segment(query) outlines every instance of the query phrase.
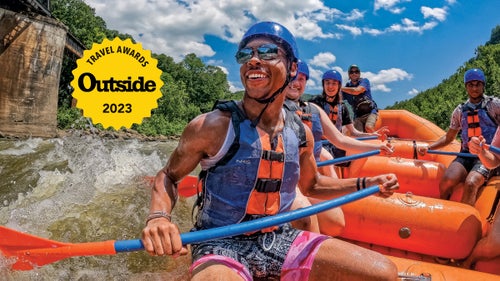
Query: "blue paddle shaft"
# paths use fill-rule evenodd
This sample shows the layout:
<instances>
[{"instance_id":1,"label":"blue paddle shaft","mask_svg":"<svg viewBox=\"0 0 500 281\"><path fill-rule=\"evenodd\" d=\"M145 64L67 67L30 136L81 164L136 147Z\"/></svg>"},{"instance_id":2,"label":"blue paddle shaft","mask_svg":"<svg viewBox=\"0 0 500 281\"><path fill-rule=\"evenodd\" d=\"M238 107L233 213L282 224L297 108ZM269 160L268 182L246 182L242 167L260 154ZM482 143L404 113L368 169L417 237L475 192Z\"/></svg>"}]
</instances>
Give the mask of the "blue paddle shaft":
<instances>
[{"instance_id":1,"label":"blue paddle shaft","mask_svg":"<svg viewBox=\"0 0 500 281\"><path fill-rule=\"evenodd\" d=\"M490 145L489 148L490 151L497 154L500 154L500 148L498 148L494 146Z\"/></svg>"},{"instance_id":2,"label":"blue paddle shaft","mask_svg":"<svg viewBox=\"0 0 500 281\"><path fill-rule=\"evenodd\" d=\"M356 140L361 140L359 141L368 140L373 140L378 139L378 136L374 135L373 136L357 137Z\"/></svg>"},{"instance_id":3,"label":"blue paddle shaft","mask_svg":"<svg viewBox=\"0 0 500 281\"><path fill-rule=\"evenodd\" d=\"M442 151L434 150L428 150L427 153L435 154L450 155L465 157L475 158L479 157L476 155L471 153L453 152ZM499 154L500 154L500 148L490 145L488 149L489 150L494 153Z\"/></svg>"},{"instance_id":4,"label":"blue paddle shaft","mask_svg":"<svg viewBox=\"0 0 500 281\"><path fill-rule=\"evenodd\" d=\"M449 155L465 157L473 158L477 158L477 155L469 153L455 152L442 151L436 150L428 150L427 153L434 154Z\"/></svg>"},{"instance_id":5,"label":"blue paddle shaft","mask_svg":"<svg viewBox=\"0 0 500 281\"><path fill-rule=\"evenodd\" d=\"M373 136L357 137L355 139L360 141L367 140L374 140L378 139L378 136L374 135ZM322 144L329 143L331 142L328 140L321 140Z\"/></svg>"},{"instance_id":6,"label":"blue paddle shaft","mask_svg":"<svg viewBox=\"0 0 500 281\"><path fill-rule=\"evenodd\" d=\"M324 161L320 162L317 163L317 167L323 167L321 166L331 165L348 162L354 160L371 156L379 154L382 151L378 150L372 150L374 151L370 151L362 153L352 155Z\"/></svg>"},{"instance_id":7,"label":"blue paddle shaft","mask_svg":"<svg viewBox=\"0 0 500 281\"><path fill-rule=\"evenodd\" d=\"M181 238L183 245L198 243L211 240L234 236L256 231L266 228L290 222L295 220L313 215L366 197L379 192L379 186L373 186L362 190L333 199L324 201L314 205L296 210L254 220L226 226L203 230L192 232L182 233ZM145 250L141 240L136 239L134 240L116 240L114 246L116 252L125 252Z\"/></svg>"}]
</instances>

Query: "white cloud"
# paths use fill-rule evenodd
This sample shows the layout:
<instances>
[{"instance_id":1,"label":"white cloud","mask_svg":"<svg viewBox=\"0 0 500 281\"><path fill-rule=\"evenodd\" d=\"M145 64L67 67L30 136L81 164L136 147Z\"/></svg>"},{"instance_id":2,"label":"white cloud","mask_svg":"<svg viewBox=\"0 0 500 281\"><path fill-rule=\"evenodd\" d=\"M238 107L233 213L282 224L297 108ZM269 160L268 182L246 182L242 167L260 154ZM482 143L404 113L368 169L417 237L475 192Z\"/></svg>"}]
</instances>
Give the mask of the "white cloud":
<instances>
[{"instance_id":1,"label":"white cloud","mask_svg":"<svg viewBox=\"0 0 500 281\"><path fill-rule=\"evenodd\" d=\"M391 92L391 89L386 84L390 83L403 80L411 80L414 76L401 69L397 68L389 68L391 69L381 70L377 73L367 72L362 72L362 77L369 79L373 91Z\"/></svg>"},{"instance_id":2,"label":"white cloud","mask_svg":"<svg viewBox=\"0 0 500 281\"><path fill-rule=\"evenodd\" d=\"M424 6L422 6L420 10L423 15L425 19L430 18L434 18L442 22L445 20L446 20L447 14L447 13L446 9L442 8L432 8Z\"/></svg>"},{"instance_id":3,"label":"white cloud","mask_svg":"<svg viewBox=\"0 0 500 281\"><path fill-rule=\"evenodd\" d=\"M413 88L409 91L408 90L408 95L413 96L417 95L419 92L417 89Z\"/></svg>"},{"instance_id":4,"label":"white cloud","mask_svg":"<svg viewBox=\"0 0 500 281\"><path fill-rule=\"evenodd\" d=\"M335 18L345 17L343 13L339 10L327 7L320 0L286 1L273 0L235 1L221 1L215 2L211 0L186 1L160 0L85 0L91 7L95 8L96 14L105 19L108 28L118 30L122 33L127 33L140 40L145 49L151 49L155 52L167 54L177 60L190 53L194 53L200 57L209 57L215 54L214 50L205 41L205 35L212 35L231 43L237 43L251 24L256 21L270 20L279 22L288 28L296 37L311 40L318 38L340 38L340 34L325 31L319 26L320 22L331 22ZM362 17L362 13L355 9L347 17L352 18Z\"/></svg>"},{"instance_id":5,"label":"white cloud","mask_svg":"<svg viewBox=\"0 0 500 281\"><path fill-rule=\"evenodd\" d=\"M397 7L395 7L403 2L408 2L411 0L376 0L374 4L374 11L376 11L380 9L383 9L388 11L394 14L401 14L404 10L405 12L405 8Z\"/></svg>"},{"instance_id":6,"label":"white cloud","mask_svg":"<svg viewBox=\"0 0 500 281\"><path fill-rule=\"evenodd\" d=\"M345 30L350 32L351 34L355 36L360 35L362 34L362 30L360 28L346 25L342 24L338 24L335 26L341 30Z\"/></svg>"},{"instance_id":7,"label":"white cloud","mask_svg":"<svg viewBox=\"0 0 500 281\"><path fill-rule=\"evenodd\" d=\"M379 35L384 34L384 31L378 30L379 29L367 28L363 28L363 32L367 34L369 34L375 36Z\"/></svg>"},{"instance_id":8,"label":"white cloud","mask_svg":"<svg viewBox=\"0 0 500 281\"><path fill-rule=\"evenodd\" d=\"M338 38L339 34L328 33L324 33L322 29L317 22L314 22L309 19L305 17L301 17L296 20L294 24L293 28L290 28L296 37L305 39L306 40L312 40L316 38Z\"/></svg>"},{"instance_id":9,"label":"white cloud","mask_svg":"<svg viewBox=\"0 0 500 281\"><path fill-rule=\"evenodd\" d=\"M309 90L316 90L321 91L322 86L321 82L323 73L328 70L335 69L341 72L341 70L337 67L331 67L336 61L336 56L329 52L321 52L316 55L311 59L307 61L308 66L310 74L310 78L307 84Z\"/></svg>"},{"instance_id":10,"label":"white cloud","mask_svg":"<svg viewBox=\"0 0 500 281\"><path fill-rule=\"evenodd\" d=\"M329 52L321 52L323 53L319 53L316 55L311 59L307 61L308 65L313 66L319 67L325 69L331 69L330 65L334 63L336 60L336 56L333 54Z\"/></svg>"},{"instance_id":11,"label":"white cloud","mask_svg":"<svg viewBox=\"0 0 500 281\"><path fill-rule=\"evenodd\" d=\"M358 20L363 18L365 13L366 13L365 11L361 11L357 9L354 9L347 15L343 17L348 21L353 21Z\"/></svg>"},{"instance_id":12,"label":"white cloud","mask_svg":"<svg viewBox=\"0 0 500 281\"><path fill-rule=\"evenodd\" d=\"M437 22L433 21L425 23L421 26L418 25L418 23L412 20L407 18L404 18L401 20L402 24L394 24L389 27L388 27L386 31L391 32L410 32L421 33L426 30L429 30L437 26Z\"/></svg>"},{"instance_id":13,"label":"white cloud","mask_svg":"<svg viewBox=\"0 0 500 281\"><path fill-rule=\"evenodd\" d=\"M421 29L422 30L430 30L437 26L438 23L434 21L430 22L428 22L423 25Z\"/></svg>"},{"instance_id":14,"label":"white cloud","mask_svg":"<svg viewBox=\"0 0 500 281\"><path fill-rule=\"evenodd\" d=\"M277 0L257 0L249 2L237 1L221 1L215 2L211 0L185 1L163 0L84 0L96 10L96 14L104 18L109 28L118 30L122 33L128 33L140 41L145 49L150 49L157 53L163 53L172 57L177 61L190 53L194 53L199 57L213 57L216 51L206 41L207 35L235 44L239 41L246 30L254 21L271 20L279 22L286 26L297 38L301 38L307 41L318 41L322 39L341 39L346 32L356 37L365 34L378 36L388 32L414 32L421 33L436 26L438 22L432 21L425 23L421 26L414 21L407 18L402 19L401 23L393 24L385 29L368 27L364 27L359 23L353 24L354 21L360 21L364 19L366 12L357 8L346 12L333 8L328 7L320 0L283 1ZM400 6L409 0L375 0L374 10L383 9L393 12L401 10ZM421 12L425 18L442 21L446 19L447 11L443 8L436 8L422 7Z\"/></svg>"}]
</instances>

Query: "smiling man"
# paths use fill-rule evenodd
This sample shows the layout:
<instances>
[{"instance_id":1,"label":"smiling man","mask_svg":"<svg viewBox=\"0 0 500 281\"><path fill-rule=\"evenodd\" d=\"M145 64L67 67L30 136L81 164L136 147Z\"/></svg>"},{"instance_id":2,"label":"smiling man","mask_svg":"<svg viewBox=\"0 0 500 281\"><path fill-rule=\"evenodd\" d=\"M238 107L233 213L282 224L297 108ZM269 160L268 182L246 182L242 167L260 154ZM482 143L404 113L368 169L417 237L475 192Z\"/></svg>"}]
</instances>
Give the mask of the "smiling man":
<instances>
[{"instance_id":1,"label":"smiling man","mask_svg":"<svg viewBox=\"0 0 500 281\"><path fill-rule=\"evenodd\" d=\"M294 37L284 26L273 22L262 22L254 25L245 33L236 53L236 59L240 65L240 76L246 91L242 100L219 103L214 111L196 117L186 127L166 166L157 174L152 192L150 212L142 237L145 249L152 255L177 255L187 253L181 242L178 226L172 222L170 214L177 199L177 183L200 164L202 168L200 175L202 187L194 230L228 226L289 211L295 196L296 185L306 195L326 200L356 191L355 179L345 179L351 184L339 185L337 180L318 174L313 152L314 141L311 131L303 125L296 115L283 109L285 97L283 91L296 74L298 53ZM397 280L397 268L391 261L382 255L328 236L295 229L289 223L255 232L227 238L192 244L191 280L310 280L376 280ZM396 177L392 174L385 177L369 178L366 185L379 185L381 194L389 195L399 187Z\"/></svg>"},{"instance_id":2,"label":"smiling man","mask_svg":"<svg viewBox=\"0 0 500 281\"><path fill-rule=\"evenodd\" d=\"M484 94L484 90L486 82L486 78L482 70L477 68L473 68L466 71L464 75L464 83L468 96L468 100L464 103L458 105L454 110L451 117L450 125L446 134L436 141L428 145L423 145L418 148L419 154L424 155L429 150L434 150L446 146L456 139L458 133L461 131L461 152L468 153L469 149L468 145L470 138L482 136L486 143L490 144L500 121L500 99L493 97L489 97ZM440 182L440 197L443 199L449 199L453 191L462 184L464 189L461 202L474 206L479 189L490 176L490 170L484 166L478 158L457 156L446 170Z\"/></svg>"},{"instance_id":3,"label":"smiling man","mask_svg":"<svg viewBox=\"0 0 500 281\"><path fill-rule=\"evenodd\" d=\"M351 107L353 112L354 127L359 131L372 133L375 131L375 127L378 117L378 108L371 94L371 88L369 80L366 78L362 78L360 69L358 65L352 64L348 69L349 80L344 87L341 88L342 94L342 98L346 100Z\"/></svg>"}]
</instances>

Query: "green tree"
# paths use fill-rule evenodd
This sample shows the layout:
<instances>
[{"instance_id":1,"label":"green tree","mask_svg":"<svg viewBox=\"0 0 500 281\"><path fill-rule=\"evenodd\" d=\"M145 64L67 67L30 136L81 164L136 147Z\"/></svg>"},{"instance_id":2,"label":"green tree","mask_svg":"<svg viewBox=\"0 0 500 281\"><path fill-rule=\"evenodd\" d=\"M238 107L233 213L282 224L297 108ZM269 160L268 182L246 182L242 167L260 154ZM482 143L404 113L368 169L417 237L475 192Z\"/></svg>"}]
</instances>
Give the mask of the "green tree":
<instances>
[{"instance_id":1,"label":"green tree","mask_svg":"<svg viewBox=\"0 0 500 281\"><path fill-rule=\"evenodd\" d=\"M489 41L485 44L487 45L498 44L500 43L500 26L496 26L492 31L491 37Z\"/></svg>"},{"instance_id":2,"label":"green tree","mask_svg":"<svg viewBox=\"0 0 500 281\"><path fill-rule=\"evenodd\" d=\"M200 112L207 112L212 109L213 104L216 100L223 99L229 96L229 86L226 74L218 67L205 65L195 54L188 54L179 65L184 69L182 69L172 75L180 81L184 82L187 88L186 89L189 95L189 102L200 108Z\"/></svg>"},{"instance_id":3,"label":"green tree","mask_svg":"<svg viewBox=\"0 0 500 281\"><path fill-rule=\"evenodd\" d=\"M131 38L133 42L132 36L127 34L122 34L115 30L107 30L105 21L100 17L95 15L95 10L89 6L82 0L51 0L51 14L68 27L68 32L75 36L87 49L91 49L93 42L100 43L106 38L111 39L117 37L122 39ZM58 106L69 108L71 105L72 97L71 95L72 91L70 84L73 79L72 70L76 68L76 61L78 58L67 51L62 64L59 88Z\"/></svg>"}]
</instances>

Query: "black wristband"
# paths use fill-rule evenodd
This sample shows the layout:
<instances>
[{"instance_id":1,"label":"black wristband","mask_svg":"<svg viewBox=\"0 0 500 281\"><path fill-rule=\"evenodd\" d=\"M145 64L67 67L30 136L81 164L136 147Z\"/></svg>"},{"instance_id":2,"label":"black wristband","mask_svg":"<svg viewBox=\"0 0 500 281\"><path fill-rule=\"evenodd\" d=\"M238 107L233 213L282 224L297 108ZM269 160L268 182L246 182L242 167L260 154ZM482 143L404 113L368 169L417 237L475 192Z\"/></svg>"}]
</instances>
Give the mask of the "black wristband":
<instances>
[{"instance_id":1,"label":"black wristband","mask_svg":"<svg viewBox=\"0 0 500 281\"><path fill-rule=\"evenodd\" d=\"M362 181L362 189L365 189L366 187L366 177L364 177Z\"/></svg>"},{"instance_id":2,"label":"black wristband","mask_svg":"<svg viewBox=\"0 0 500 281\"><path fill-rule=\"evenodd\" d=\"M358 176L356 186L357 191L361 190L360 189L360 180L361 180Z\"/></svg>"}]
</instances>

